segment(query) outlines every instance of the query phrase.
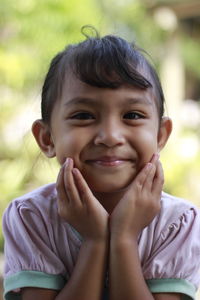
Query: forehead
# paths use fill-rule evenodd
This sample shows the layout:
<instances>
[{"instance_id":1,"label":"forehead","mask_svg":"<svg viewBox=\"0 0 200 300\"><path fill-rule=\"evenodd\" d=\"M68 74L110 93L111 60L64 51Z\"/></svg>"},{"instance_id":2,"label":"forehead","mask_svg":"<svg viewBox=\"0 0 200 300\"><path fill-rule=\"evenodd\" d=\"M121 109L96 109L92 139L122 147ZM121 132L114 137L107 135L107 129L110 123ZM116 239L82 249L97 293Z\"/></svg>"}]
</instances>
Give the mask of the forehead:
<instances>
[{"instance_id":1,"label":"forehead","mask_svg":"<svg viewBox=\"0 0 200 300\"><path fill-rule=\"evenodd\" d=\"M65 80L63 85L61 99L62 105L70 106L75 105L83 104L92 105L101 105L105 104L115 106L118 102L124 105L127 104L140 104L151 106L156 106L155 101L155 95L152 88L142 89L126 84L121 85L119 88L102 88L90 85L84 82L73 76L68 76Z\"/></svg>"}]
</instances>

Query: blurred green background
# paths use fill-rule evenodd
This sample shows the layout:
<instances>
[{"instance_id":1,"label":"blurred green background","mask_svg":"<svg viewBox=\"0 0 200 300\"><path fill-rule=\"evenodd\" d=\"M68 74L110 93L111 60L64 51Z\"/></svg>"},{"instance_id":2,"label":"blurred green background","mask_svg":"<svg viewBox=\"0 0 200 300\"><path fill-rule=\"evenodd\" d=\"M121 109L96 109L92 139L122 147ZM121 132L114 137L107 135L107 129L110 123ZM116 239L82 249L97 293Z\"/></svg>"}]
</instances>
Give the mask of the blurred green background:
<instances>
[{"instance_id":1,"label":"blurred green background","mask_svg":"<svg viewBox=\"0 0 200 300\"><path fill-rule=\"evenodd\" d=\"M174 124L174 130L169 142L161 156L165 171L165 191L186 198L199 205L200 187L199 181L200 175L200 153L199 149L200 119L200 1L190 1L118 0L75 0L71 1L61 0L0 0L0 147L0 211L1 215L7 205L13 198L41 185L55 180L59 168L55 160L48 161L40 152L30 132L31 125L34 119L40 117L40 98L42 83L51 58L67 44L73 42L77 42L83 39L79 29L84 25L90 24L95 26L102 34L117 34L131 41L134 40L150 54L153 62L159 72L167 101L166 114L172 117ZM3 237L0 233L0 248L3 252Z\"/></svg>"}]
</instances>

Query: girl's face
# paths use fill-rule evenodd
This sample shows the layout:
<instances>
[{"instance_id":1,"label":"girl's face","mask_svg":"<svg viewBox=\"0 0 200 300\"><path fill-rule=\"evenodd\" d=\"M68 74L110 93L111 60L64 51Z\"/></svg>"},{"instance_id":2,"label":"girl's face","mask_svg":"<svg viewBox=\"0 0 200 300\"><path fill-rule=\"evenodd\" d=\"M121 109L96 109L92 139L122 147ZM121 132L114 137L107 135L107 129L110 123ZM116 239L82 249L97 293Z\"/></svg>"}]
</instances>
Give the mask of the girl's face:
<instances>
[{"instance_id":1,"label":"girl's face","mask_svg":"<svg viewBox=\"0 0 200 300\"><path fill-rule=\"evenodd\" d=\"M133 179L145 163L149 162L153 154L161 149L165 143L170 132L166 133L165 122L159 124L157 107L155 103L153 89L142 90L131 86L125 85L117 89L101 88L88 85L72 77L65 81L62 96L56 103L53 110L51 118L51 132L52 146L55 154L60 164L64 163L67 157L73 158L75 166L79 169L93 192L116 192L126 187Z\"/></svg>"}]
</instances>

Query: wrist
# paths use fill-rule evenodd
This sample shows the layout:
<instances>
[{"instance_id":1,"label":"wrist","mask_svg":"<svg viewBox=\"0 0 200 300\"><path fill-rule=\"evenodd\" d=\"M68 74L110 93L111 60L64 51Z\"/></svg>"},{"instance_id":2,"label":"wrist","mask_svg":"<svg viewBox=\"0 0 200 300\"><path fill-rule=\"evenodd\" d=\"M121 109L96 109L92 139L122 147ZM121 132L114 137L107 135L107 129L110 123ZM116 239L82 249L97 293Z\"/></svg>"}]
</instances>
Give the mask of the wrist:
<instances>
[{"instance_id":1,"label":"wrist","mask_svg":"<svg viewBox=\"0 0 200 300\"><path fill-rule=\"evenodd\" d=\"M119 248L128 247L138 247L138 234L133 234L129 235L127 234L121 235L111 234L110 242L110 246L115 248L115 247Z\"/></svg>"},{"instance_id":2,"label":"wrist","mask_svg":"<svg viewBox=\"0 0 200 300\"><path fill-rule=\"evenodd\" d=\"M117 228L117 231L114 226L110 228L110 238L111 242L114 242L133 243L138 241L138 238L142 230L138 230L135 228L129 229L126 227L122 228L122 226Z\"/></svg>"},{"instance_id":3,"label":"wrist","mask_svg":"<svg viewBox=\"0 0 200 300\"><path fill-rule=\"evenodd\" d=\"M109 247L109 240L98 240L84 239L81 246L81 252L87 252L91 258L94 256L97 258L99 257L106 256L108 255Z\"/></svg>"},{"instance_id":4,"label":"wrist","mask_svg":"<svg viewBox=\"0 0 200 300\"><path fill-rule=\"evenodd\" d=\"M83 243L81 244L87 245L89 247L104 247L108 245L109 243L109 237L107 234L107 236L99 238L84 237L83 239Z\"/></svg>"}]
</instances>

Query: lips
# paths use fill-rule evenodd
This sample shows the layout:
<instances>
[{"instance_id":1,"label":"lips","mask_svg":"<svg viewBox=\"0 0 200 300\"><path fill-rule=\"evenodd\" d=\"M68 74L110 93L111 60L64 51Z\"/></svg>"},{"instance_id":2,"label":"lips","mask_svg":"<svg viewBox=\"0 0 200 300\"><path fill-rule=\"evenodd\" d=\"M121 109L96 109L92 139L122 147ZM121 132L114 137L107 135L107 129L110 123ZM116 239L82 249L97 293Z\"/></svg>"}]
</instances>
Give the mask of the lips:
<instances>
[{"instance_id":1,"label":"lips","mask_svg":"<svg viewBox=\"0 0 200 300\"><path fill-rule=\"evenodd\" d=\"M101 166L105 166L110 167L119 166L131 160L123 158L122 157L114 156L101 156L103 157L98 157L94 159L88 160L86 161L87 163Z\"/></svg>"}]
</instances>

